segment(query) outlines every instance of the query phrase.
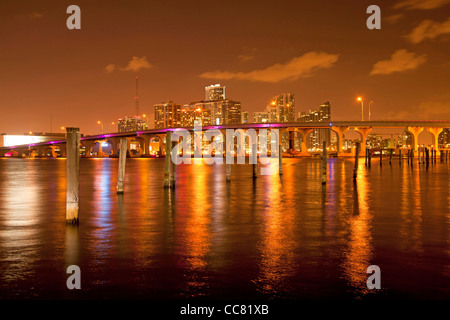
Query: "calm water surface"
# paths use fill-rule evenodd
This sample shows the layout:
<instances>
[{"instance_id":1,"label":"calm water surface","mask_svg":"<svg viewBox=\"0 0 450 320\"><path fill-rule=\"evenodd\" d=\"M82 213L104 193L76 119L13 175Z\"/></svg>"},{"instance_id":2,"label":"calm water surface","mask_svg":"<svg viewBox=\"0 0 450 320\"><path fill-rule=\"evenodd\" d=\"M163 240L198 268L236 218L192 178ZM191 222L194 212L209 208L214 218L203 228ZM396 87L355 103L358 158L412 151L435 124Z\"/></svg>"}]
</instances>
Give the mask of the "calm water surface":
<instances>
[{"instance_id":1,"label":"calm water surface","mask_svg":"<svg viewBox=\"0 0 450 320\"><path fill-rule=\"evenodd\" d=\"M450 163L434 163L427 170L415 164L413 168L385 161L381 169L375 159L370 169L366 169L362 159L356 186L352 182L353 160L329 159L328 184L323 188L320 182L321 161L313 159L284 159L283 176L260 176L253 182L250 165L232 165L232 182L226 184L224 165L182 165L177 167L177 189L171 190L162 189L164 159L128 159L124 195L116 195L118 159L81 159L80 180L80 225L76 227L65 225L65 159L2 159L0 163L0 299L83 298L181 299L188 298L225 299L367 299L372 297L426 299L448 299L450 291L449 229L450 215L449 174ZM66 267L77 264L81 269L82 290L68 290L66 286ZM373 264L380 266L382 290L371 291L366 288L367 267Z\"/></svg>"}]
</instances>

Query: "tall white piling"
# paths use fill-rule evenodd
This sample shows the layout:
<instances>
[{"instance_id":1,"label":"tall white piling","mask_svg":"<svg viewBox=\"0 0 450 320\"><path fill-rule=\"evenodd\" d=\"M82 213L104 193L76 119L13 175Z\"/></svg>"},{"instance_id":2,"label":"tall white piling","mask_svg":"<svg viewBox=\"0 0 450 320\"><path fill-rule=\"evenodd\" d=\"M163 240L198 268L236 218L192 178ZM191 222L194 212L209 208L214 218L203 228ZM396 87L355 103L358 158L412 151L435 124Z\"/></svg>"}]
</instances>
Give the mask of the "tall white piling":
<instances>
[{"instance_id":1,"label":"tall white piling","mask_svg":"<svg viewBox=\"0 0 450 320\"><path fill-rule=\"evenodd\" d=\"M253 179L256 179L257 177L257 145L255 140L252 145L252 154L253 172Z\"/></svg>"},{"instance_id":2,"label":"tall white piling","mask_svg":"<svg viewBox=\"0 0 450 320\"><path fill-rule=\"evenodd\" d=\"M322 185L324 185L326 184L327 176L327 142L325 141L323 141L323 146L322 163Z\"/></svg>"},{"instance_id":3,"label":"tall white piling","mask_svg":"<svg viewBox=\"0 0 450 320\"><path fill-rule=\"evenodd\" d=\"M120 138L120 150L119 159L118 176L117 189L117 193L119 194L124 192L124 184L125 176L126 160L128 144L128 139L124 138Z\"/></svg>"},{"instance_id":4,"label":"tall white piling","mask_svg":"<svg viewBox=\"0 0 450 320\"><path fill-rule=\"evenodd\" d=\"M79 176L80 142L80 135L79 128L74 128L70 127L65 129L67 133L66 138L66 207L66 223L73 224L79 224Z\"/></svg>"},{"instance_id":5,"label":"tall white piling","mask_svg":"<svg viewBox=\"0 0 450 320\"><path fill-rule=\"evenodd\" d=\"M172 136L172 131L167 131L166 134L166 145L165 160L164 179L164 188L169 188L170 186L170 170L171 156Z\"/></svg>"}]
</instances>

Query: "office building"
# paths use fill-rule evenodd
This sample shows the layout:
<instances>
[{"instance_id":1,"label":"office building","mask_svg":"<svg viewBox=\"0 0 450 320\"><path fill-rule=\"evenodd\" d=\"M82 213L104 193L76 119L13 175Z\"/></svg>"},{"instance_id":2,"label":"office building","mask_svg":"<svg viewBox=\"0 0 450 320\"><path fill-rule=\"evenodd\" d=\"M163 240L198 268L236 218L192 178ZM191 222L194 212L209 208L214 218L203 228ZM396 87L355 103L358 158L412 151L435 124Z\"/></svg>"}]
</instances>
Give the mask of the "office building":
<instances>
[{"instance_id":1,"label":"office building","mask_svg":"<svg viewBox=\"0 0 450 320\"><path fill-rule=\"evenodd\" d=\"M224 100L225 98L225 86L220 86L220 84L214 84L216 85L212 85L205 87L205 100L208 101L213 101Z\"/></svg>"},{"instance_id":2,"label":"office building","mask_svg":"<svg viewBox=\"0 0 450 320\"><path fill-rule=\"evenodd\" d=\"M253 115L253 122L256 123L268 123L269 121L269 113L267 112L254 112Z\"/></svg>"},{"instance_id":3,"label":"office building","mask_svg":"<svg viewBox=\"0 0 450 320\"><path fill-rule=\"evenodd\" d=\"M155 111L154 124L155 122L155 129L166 128L175 128L181 126L181 105L177 104L172 101L166 101L168 102L163 102L159 104L154 105Z\"/></svg>"},{"instance_id":4,"label":"office building","mask_svg":"<svg viewBox=\"0 0 450 320\"><path fill-rule=\"evenodd\" d=\"M299 113L298 122L329 122L331 119L331 107L329 102L326 102L320 105L319 110L310 110L308 113L304 112ZM308 135L307 140L307 148L314 150L323 150L323 141L326 141L327 146L331 146L331 129L327 128L325 129L313 129L312 133Z\"/></svg>"},{"instance_id":5,"label":"office building","mask_svg":"<svg viewBox=\"0 0 450 320\"><path fill-rule=\"evenodd\" d=\"M139 116L135 116L131 117L127 117L118 119L118 132L128 132L133 131L148 130L148 125L146 121Z\"/></svg>"}]
</instances>

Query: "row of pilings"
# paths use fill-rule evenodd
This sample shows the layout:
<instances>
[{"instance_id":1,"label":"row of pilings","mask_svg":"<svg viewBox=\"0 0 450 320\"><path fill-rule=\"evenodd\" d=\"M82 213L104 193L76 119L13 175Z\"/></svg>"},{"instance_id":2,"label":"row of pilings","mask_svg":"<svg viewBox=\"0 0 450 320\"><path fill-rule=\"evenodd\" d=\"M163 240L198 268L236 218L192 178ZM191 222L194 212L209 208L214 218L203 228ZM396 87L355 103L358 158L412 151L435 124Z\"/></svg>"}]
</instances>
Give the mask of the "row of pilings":
<instances>
[{"instance_id":1,"label":"row of pilings","mask_svg":"<svg viewBox=\"0 0 450 320\"><path fill-rule=\"evenodd\" d=\"M66 128L67 132L66 145L66 152L67 156L66 167L66 223L79 225L79 176L80 142L81 136L78 128ZM176 162L171 158L172 150L172 132L167 130L166 139L166 146L164 174L164 188L175 188L176 176ZM128 139L120 138L120 146L118 172L117 193L120 194L124 192L125 171L128 145ZM437 163L437 150L419 146L417 160L419 165L426 165L427 169L430 163ZM326 186L327 178L328 157L327 150L327 144L324 140L323 144L321 174L321 184ZM400 165L406 157L407 163L412 166L415 161L414 150L403 150L407 152L405 153L400 149L398 156ZM356 148L353 175L353 181L356 182L357 178L359 162L359 156L361 148L361 144L357 141ZM375 156L373 149L366 148L365 159L365 166L371 168L372 156ZM252 151L252 175L253 179L257 179L257 153ZM278 169L279 175L283 175L282 164L282 147L280 142L278 152ZM440 162L447 161L450 157L450 150L440 150ZM231 182L231 163L226 163L226 181ZM379 165L383 167L383 150L379 148ZM389 165L392 165L393 157L393 149L388 149L389 161ZM256 143L252 143L252 147L256 150Z\"/></svg>"}]
</instances>

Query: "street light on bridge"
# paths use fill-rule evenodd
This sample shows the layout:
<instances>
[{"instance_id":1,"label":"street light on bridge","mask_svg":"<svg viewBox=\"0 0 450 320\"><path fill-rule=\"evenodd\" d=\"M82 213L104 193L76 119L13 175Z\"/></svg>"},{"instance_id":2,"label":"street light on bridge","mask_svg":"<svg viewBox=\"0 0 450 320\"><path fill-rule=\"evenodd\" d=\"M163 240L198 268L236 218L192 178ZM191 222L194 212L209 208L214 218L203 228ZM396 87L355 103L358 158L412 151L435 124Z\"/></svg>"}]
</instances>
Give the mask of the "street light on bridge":
<instances>
[{"instance_id":1,"label":"street light on bridge","mask_svg":"<svg viewBox=\"0 0 450 320\"><path fill-rule=\"evenodd\" d=\"M103 134L103 123L101 121L97 121L97 124L101 125L101 131Z\"/></svg>"},{"instance_id":2,"label":"street light on bridge","mask_svg":"<svg viewBox=\"0 0 450 320\"><path fill-rule=\"evenodd\" d=\"M373 102L373 101L372 99L369 103L369 121L371 121L371 105Z\"/></svg>"},{"instance_id":3,"label":"street light on bridge","mask_svg":"<svg viewBox=\"0 0 450 320\"><path fill-rule=\"evenodd\" d=\"M362 121L364 121L363 112L363 100L360 96L359 98L358 96L357 101L361 102L361 113Z\"/></svg>"}]
</instances>

